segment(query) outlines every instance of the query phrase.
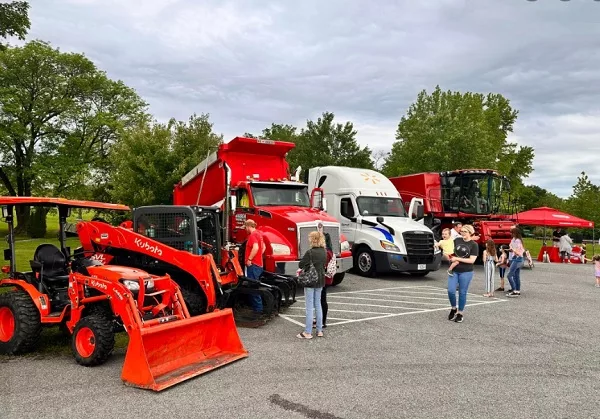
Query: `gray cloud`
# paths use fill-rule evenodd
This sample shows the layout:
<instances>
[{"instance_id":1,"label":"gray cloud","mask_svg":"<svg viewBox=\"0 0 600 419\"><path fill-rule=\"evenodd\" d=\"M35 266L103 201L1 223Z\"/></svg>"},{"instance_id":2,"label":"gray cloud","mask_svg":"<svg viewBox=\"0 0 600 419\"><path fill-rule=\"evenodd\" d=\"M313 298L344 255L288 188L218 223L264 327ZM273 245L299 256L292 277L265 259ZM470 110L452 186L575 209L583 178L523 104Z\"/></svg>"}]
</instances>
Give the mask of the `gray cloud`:
<instances>
[{"instance_id":1,"label":"gray cloud","mask_svg":"<svg viewBox=\"0 0 600 419\"><path fill-rule=\"evenodd\" d=\"M145 98L158 119L186 118L192 113L210 113L216 129L228 139L247 131L258 132L275 121L303 126L306 119L318 117L324 110L334 111L339 119L354 121L360 142L376 149L391 148L397 123L421 89L432 90L437 83L444 89L502 93L520 112L512 139L536 149L535 170L528 181L567 197L579 173L584 169L595 183L600 183L600 166L593 160L600 150L599 133L600 52L595 45L599 36L600 1L588 0L571 1L481 0L439 0L435 2L402 1L371 3L336 0L324 2L229 1L157 0L32 0L30 38L45 39L64 50L83 52L112 77L124 80Z\"/></svg>"}]
</instances>

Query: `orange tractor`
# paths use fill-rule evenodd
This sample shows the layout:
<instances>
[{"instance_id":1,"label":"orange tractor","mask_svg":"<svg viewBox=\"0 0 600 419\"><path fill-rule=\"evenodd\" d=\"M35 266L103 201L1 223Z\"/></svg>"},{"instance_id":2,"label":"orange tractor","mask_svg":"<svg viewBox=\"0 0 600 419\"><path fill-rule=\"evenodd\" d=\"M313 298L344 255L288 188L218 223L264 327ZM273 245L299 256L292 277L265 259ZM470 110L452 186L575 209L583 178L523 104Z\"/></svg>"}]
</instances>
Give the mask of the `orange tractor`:
<instances>
[{"instance_id":1,"label":"orange tractor","mask_svg":"<svg viewBox=\"0 0 600 419\"><path fill-rule=\"evenodd\" d=\"M127 206L56 198L0 197L3 217L8 225L8 247L3 256L11 263L1 269L9 278L0 279L0 354L18 354L34 349L44 326L62 326L72 334L72 348L75 359L81 365L92 366L104 363L113 351L116 331L124 330L130 337L121 377L125 384L159 391L188 379L248 356L236 329L231 309L215 310L209 313L191 317L179 287L168 275L152 275L141 269L116 265L104 265L81 248L77 249L72 257L65 241L65 224L72 208L129 211ZM13 208L20 205L54 207L58 209L60 248L48 243L39 245L30 261L31 271L17 271L15 252Z\"/></svg>"}]
</instances>

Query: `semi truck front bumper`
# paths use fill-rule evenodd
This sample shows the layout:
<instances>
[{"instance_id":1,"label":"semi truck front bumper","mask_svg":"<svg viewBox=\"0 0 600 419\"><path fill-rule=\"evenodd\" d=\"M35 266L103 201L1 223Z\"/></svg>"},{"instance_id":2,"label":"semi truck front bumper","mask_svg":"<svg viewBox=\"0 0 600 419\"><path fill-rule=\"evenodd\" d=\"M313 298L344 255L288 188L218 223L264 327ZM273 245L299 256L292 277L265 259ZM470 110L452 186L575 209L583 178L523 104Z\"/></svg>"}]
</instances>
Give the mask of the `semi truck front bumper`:
<instances>
[{"instance_id":1,"label":"semi truck front bumper","mask_svg":"<svg viewBox=\"0 0 600 419\"><path fill-rule=\"evenodd\" d=\"M275 262L275 272L279 274L296 276L297 271L299 268L299 261L286 261L282 262ZM353 266L353 259L351 255L347 257L336 257L337 265L337 272L341 273L350 270Z\"/></svg>"},{"instance_id":2,"label":"semi truck front bumper","mask_svg":"<svg viewBox=\"0 0 600 419\"><path fill-rule=\"evenodd\" d=\"M435 271L439 269L441 264L441 260L442 252L435 254L432 262L423 264L415 263L411 263L409 256L400 254L384 252L374 252L376 268L377 272L426 272Z\"/></svg>"}]
</instances>

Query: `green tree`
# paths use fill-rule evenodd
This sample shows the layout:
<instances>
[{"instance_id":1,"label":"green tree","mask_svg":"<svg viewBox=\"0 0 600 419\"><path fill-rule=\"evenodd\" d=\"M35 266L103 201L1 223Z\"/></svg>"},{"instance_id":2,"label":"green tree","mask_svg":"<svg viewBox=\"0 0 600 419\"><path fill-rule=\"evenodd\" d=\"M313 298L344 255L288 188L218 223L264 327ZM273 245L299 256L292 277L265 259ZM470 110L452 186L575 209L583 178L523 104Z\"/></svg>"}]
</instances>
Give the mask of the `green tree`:
<instances>
[{"instance_id":1,"label":"green tree","mask_svg":"<svg viewBox=\"0 0 600 419\"><path fill-rule=\"evenodd\" d=\"M411 105L399 123L391 153L383 167L384 172L388 177L421 172L462 169L475 167L499 170L512 181L518 181L532 172L533 148L525 146L520 147L507 141L508 133L512 131L519 112L511 108L509 101L500 94L461 93L448 91L443 92L438 85L430 95L424 90L419 93L416 102Z\"/></svg>"},{"instance_id":2,"label":"green tree","mask_svg":"<svg viewBox=\"0 0 600 419\"><path fill-rule=\"evenodd\" d=\"M548 191L547 190L536 185L523 185L517 193L519 197L519 204L523 210L528 210L534 208L546 206L557 209L565 209L565 203L563 199Z\"/></svg>"},{"instance_id":3,"label":"green tree","mask_svg":"<svg viewBox=\"0 0 600 419\"><path fill-rule=\"evenodd\" d=\"M339 123L334 123L334 114L330 112L325 112L315 121L308 120L306 127L302 129L296 139L296 147L288 154L288 161L292 170L301 165L306 176L311 167L333 165L372 169L371 150L367 147L361 147L356 140L356 131L351 122Z\"/></svg>"},{"instance_id":4,"label":"green tree","mask_svg":"<svg viewBox=\"0 0 600 419\"><path fill-rule=\"evenodd\" d=\"M34 193L49 193L61 195L80 194L93 175L103 173L102 163L114 143L126 128L146 118L145 110L147 105L135 93L120 82L111 81L89 60L81 54L63 53L44 42L35 41L18 48L8 48L0 53L0 179L11 196L30 196ZM27 228L30 210L23 208L17 214L19 229L23 231Z\"/></svg>"},{"instance_id":5,"label":"green tree","mask_svg":"<svg viewBox=\"0 0 600 419\"><path fill-rule=\"evenodd\" d=\"M581 172L581 175L578 177L577 182L573 187L573 192L566 202L566 210L576 216L594 222L597 226L600 222L600 213L597 208L600 208L600 186L593 184L585 172Z\"/></svg>"},{"instance_id":6,"label":"green tree","mask_svg":"<svg viewBox=\"0 0 600 419\"><path fill-rule=\"evenodd\" d=\"M0 4L0 38L5 39L11 36L16 36L19 40L24 40L27 33L30 28L30 20L28 15L29 5L26 1L14 1L13 2ZM4 50L7 46L1 43L0 44L0 50Z\"/></svg>"},{"instance_id":7,"label":"green tree","mask_svg":"<svg viewBox=\"0 0 600 419\"><path fill-rule=\"evenodd\" d=\"M223 141L222 137L214 133L208 115L197 116L193 114L187 123L171 119L168 124L152 123L141 123L134 129L128 132L120 142L114 146L111 158L113 173L111 180L111 195L113 199L134 206L158 204L172 204L172 193L174 185L190 170L207 157L208 153L214 151Z\"/></svg>"}]
</instances>

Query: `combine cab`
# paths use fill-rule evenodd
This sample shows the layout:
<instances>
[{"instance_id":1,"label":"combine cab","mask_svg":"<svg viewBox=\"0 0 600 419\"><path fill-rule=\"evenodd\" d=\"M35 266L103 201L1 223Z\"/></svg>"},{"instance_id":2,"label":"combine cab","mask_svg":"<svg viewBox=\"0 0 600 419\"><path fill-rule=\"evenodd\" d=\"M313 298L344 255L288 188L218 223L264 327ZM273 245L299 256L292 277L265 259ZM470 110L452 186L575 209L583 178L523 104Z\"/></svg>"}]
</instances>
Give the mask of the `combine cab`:
<instances>
[{"instance_id":1,"label":"combine cab","mask_svg":"<svg viewBox=\"0 0 600 419\"><path fill-rule=\"evenodd\" d=\"M9 277L0 281L0 287L9 289L0 295L0 354L20 354L34 349L44 326L61 326L72 335L72 349L76 362L84 366L94 366L104 363L112 353L115 342L115 331L126 331L130 338L122 374L122 381L129 385L159 391L248 355L238 335L231 309L219 310L192 318L180 289L169 275L154 275L139 269L115 265L104 265L91 253L79 248L70 256L70 250L65 244L65 223L72 207L128 211L126 206L49 198L25 198L1 197L0 204L9 230L8 241L9 247L3 254L10 264L2 269ZM39 245L30 261L31 271L18 271L16 267L13 210L16 205L57 207L60 221L59 248L49 243Z\"/></svg>"}]
</instances>

